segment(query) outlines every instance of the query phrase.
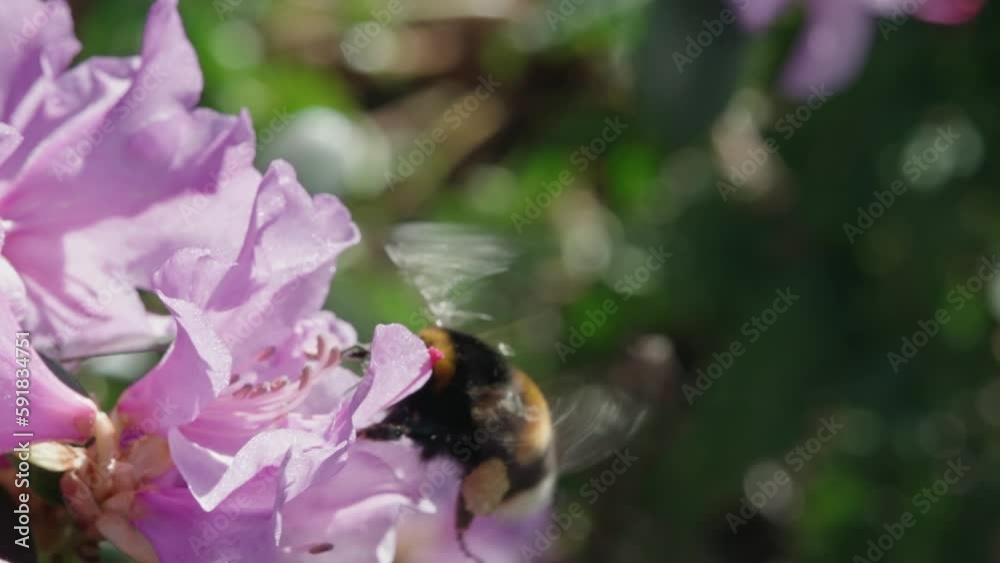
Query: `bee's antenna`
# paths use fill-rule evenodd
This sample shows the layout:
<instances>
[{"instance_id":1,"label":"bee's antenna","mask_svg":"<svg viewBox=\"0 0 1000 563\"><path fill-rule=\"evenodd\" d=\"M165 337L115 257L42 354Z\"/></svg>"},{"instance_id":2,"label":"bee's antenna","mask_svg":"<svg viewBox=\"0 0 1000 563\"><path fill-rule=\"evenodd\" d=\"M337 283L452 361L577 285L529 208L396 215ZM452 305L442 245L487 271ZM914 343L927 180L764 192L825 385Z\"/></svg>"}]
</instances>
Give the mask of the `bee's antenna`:
<instances>
[{"instance_id":1,"label":"bee's antenna","mask_svg":"<svg viewBox=\"0 0 1000 563\"><path fill-rule=\"evenodd\" d=\"M485 561L471 552L466 543L464 533L465 529L458 528L456 531L456 536L460 549L467 558L475 563L485 563Z\"/></svg>"}]
</instances>

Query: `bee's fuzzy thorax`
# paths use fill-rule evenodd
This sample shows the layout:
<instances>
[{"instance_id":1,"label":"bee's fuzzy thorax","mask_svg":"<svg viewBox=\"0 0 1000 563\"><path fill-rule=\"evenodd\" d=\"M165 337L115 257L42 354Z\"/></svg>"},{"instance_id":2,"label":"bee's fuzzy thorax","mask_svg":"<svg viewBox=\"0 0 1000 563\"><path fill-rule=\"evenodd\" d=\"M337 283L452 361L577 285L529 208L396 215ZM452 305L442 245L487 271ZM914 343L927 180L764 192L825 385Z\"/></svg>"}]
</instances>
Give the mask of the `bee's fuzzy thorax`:
<instances>
[{"instance_id":1,"label":"bee's fuzzy thorax","mask_svg":"<svg viewBox=\"0 0 1000 563\"><path fill-rule=\"evenodd\" d=\"M431 351L432 365L432 384L435 390L439 391L448 386L453 380L457 366L457 354L449 331L439 328L428 328L421 330L418 334Z\"/></svg>"}]
</instances>

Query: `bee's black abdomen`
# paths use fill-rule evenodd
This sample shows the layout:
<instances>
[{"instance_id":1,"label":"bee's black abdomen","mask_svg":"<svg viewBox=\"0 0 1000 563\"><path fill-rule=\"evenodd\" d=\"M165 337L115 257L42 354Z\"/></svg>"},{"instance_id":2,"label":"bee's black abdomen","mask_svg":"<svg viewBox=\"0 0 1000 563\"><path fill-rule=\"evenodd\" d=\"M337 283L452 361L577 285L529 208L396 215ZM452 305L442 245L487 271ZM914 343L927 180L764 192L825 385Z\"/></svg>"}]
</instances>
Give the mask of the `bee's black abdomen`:
<instances>
[{"instance_id":1,"label":"bee's black abdomen","mask_svg":"<svg viewBox=\"0 0 1000 563\"><path fill-rule=\"evenodd\" d=\"M512 368L500 352L472 335L444 328L430 328L419 332L425 343L441 352L442 358L435 363L431 379L419 390L394 407L383 422L365 432L374 439L390 439L405 428L405 435L420 447L423 458L450 457L470 472L493 460L501 461L509 482L504 499L534 488L554 472L549 433L550 422L544 397L530 378Z\"/></svg>"},{"instance_id":2,"label":"bee's black abdomen","mask_svg":"<svg viewBox=\"0 0 1000 563\"><path fill-rule=\"evenodd\" d=\"M504 384L508 383L511 378L510 368L505 357L497 350L474 336L457 331L445 329L448 333L452 341L456 355L456 372L461 375L455 380L464 382L469 389L484 385L489 386Z\"/></svg>"}]
</instances>

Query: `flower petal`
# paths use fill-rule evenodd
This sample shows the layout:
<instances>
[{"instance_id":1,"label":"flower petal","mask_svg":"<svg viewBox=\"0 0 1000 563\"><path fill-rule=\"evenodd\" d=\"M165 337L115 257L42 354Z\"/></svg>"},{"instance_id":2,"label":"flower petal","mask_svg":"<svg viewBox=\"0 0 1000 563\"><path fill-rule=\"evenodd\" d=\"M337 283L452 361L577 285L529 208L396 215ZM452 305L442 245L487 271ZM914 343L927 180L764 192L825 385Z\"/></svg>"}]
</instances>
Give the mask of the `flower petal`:
<instances>
[{"instance_id":1,"label":"flower petal","mask_svg":"<svg viewBox=\"0 0 1000 563\"><path fill-rule=\"evenodd\" d=\"M71 14L68 5L62 0L44 2L37 0L6 0L0 4L0 36L3 40L0 44L0 122L16 112L21 101L32 97L44 88L45 78L50 78L64 70L80 49L79 43L73 35Z\"/></svg>"},{"instance_id":2,"label":"flower petal","mask_svg":"<svg viewBox=\"0 0 1000 563\"><path fill-rule=\"evenodd\" d=\"M728 3L742 26L749 31L758 32L768 28L790 5L792 0L728 0Z\"/></svg>"},{"instance_id":3,"label":"flower petal","mask_svg":"<svg viewBox=\"0 0 1000 563\"><path fill-rule=\"evenodd\" d=\"M232 314L220 327L224 329L223 339L232 344L234 357L248 357L283 339L300 319L320 309L326 297L335 268L335 261L342 251L360 241L360 235L347 210L338 199L325 193L311 198L297 180L293 169L284 161L275 161L270 167L262 182L254 207L254 213L235 267L226 281L228 291L244 291L248 288L258 288L241 307L232 309ZM236 328L247 324L247 311L268 310L268 322L248 330L246 335L233 332Z\"/></svg>"},{"instance_id":4,"label":"flower petal","mask_svg":"<svg viewBox=\"0 0 1000 563\"><path fill-rule=\"evenodd\" d=\"M210 319L200 307L186 300L173 298L161 293L160 298L172 313L177 325L177 337L165 356L149 373L127 389L119 399L117 410L125 425L127 438L133 434L165 434L168 429L192 420L215 398L228 383L232 369L232 356L217 335ZM211 259L205 251L191 249L180 252L164 266L165 271L172 272L176 268L196 274L190 276L192 292L207 291L206 286L214 287L213 281L227 271L227 267Z\"/></svg>"},{"instance_id":5,"label":"flower petal","mask_svg":"<svg viewBox=\"0 0 1000 563\"><path fill-rule=\"evenodd\" d=\"M7 335L7 344L0 349L0 402L11 416L0 439L0 452L13 450L20 442L29 439L33 441L58 440L84 441L89 437L97 411L95 403L66 386L50 371L32 347L15 347L15 339L22 340L16 335L21 332L6 297L0 294L0 333ZM25 426L15 425L14 414L22 407L27 412L24 416ZM12 434L21 432L32 434L26 438L17 437ZM17 377L19 370L27 370L28 377ZM25 399L24 404L17 404L18 397ZM18 380L26 382L26 386L17 385ZM18 413L18 421L23 420Z\"/></svg>"},{"instance_id":6,"label":"flower petal","mask_svg":"<svg viewBox=\"0 0 1000 563\"><path fill-rule=\"evenodd\" d=\"M133 524L152 544L160 560L165 563L188 561L212 563L229 563L233 561L276 561L278 556L275 537L276 523L273 504L269 506L258 493L269 485L266 479L249 484L229 501L213 511L207 512L202 509L188 490L184 488L154 489L141 492L136 497L139 515Z\"/></svg>"},{"instance_id":7,"label":"flower petal","mask_svg":"<svg viewBox=\"0 0 1000 563\"><path fill-rule=\"evenodd\" d=\"M205 510L213 510L229 497L229 495L267 469L276 467L281 478L277 484L282 499L293 499L307 487L317 475L332 476L344 462L344 456L332 457L346 448L349 432L338 430L340 440L327 440L321 435L298 430L285 429L263 432L249 441L231 460L227 460L225 471L217 478L218 473L202 463L205 451L188 439L177 429L172 429L168 437L172 456L179 470L184 476L192 493Z\"/></svg>"},{"instance_id":8,"label":"flower petal","mask_svg":"<svg viewBox=\"0 0 1000 563\"><path fill-rule=\"evenodd\" d=\"M846 0L835 2L824 0L808 0L805 28L796 42L792 55L782 71L781 81L782 89L791 96L803 100L821 89L838 90L851 82L861 70L874 38L876 27L868 8L861 0Z\"/></svg>"},{"instance_id":9,"label":"flower petal","mask_svg":"<svg viewBox=\"0 0 1000 563\"><path fill-rule=\"evenodd\" d=\"M331 554L336 560L363 563L389 563L395 559L396 546L395 527L402 514L425 513L433 510L433 505L421 498L418 487L424 471L416 455L412 455L416 469L406 472L386 458L383 451L386 446L400 448L399 444L359 444L352 447L350 459L334 479L316 482L303 494L286 504L279 515L281 532L280 545L286 554L282 561L307 563L316 560L308 554L309 548L329 543L335 547Z\"/></svg>"},{"instance_id":10,"label":"flower petal","mask_svg":"<svg viewBox=\"0 0 1000 563\"><path fill-rule=\"evenodd\" d=\"M263 431L278 428L310 430L322 436L346 402L347 392L333 397L320 408L312 410L303 407L314 386L329 380L344 379L341 387L356 383L356 377L335 365L331 367L328 362L339 358L338 351L354 344L353 329L331 313L322 311L300 322L288 339L246 371L232 378L232 384L198 413L198 418L180 427L183 435L200 446L221 455L233 456L253 437ZM317 355L320 347L331 351L322 356ZM338 340L341 336L350 340Z\"/></svg>"},{"instance_id":11,"label":"flower petal","mask_svg":"<svg viewBox=\"0 0 1000 563\"><path fill-rule=\"evenodd\" d=\"M173 311L178 327L177 341L160 364L125 392L119 403L119 411L135 419L144 418L156 400L172 396L190 396L184 407L161 419L160 430L190 422L230 384L231 375L260 369L259 358L296 342L289 341L302 320L319 310L327 294L336 259L342 250L358 241L358 231L344 206L333 196L308 196L286 163L275 162L264 177L236 264L223 263L205 248L180 251L161 267L154 284L161 299ZM327 353L331 346L349 346L353 342L339 342L333 335L354 330L334 327L333 320L323 331ZM289 378L297 377L305 362L301 357L295 370L283 364Z\"/></svg>"},{"instance_id":12,"label":"flower petal","mask_svg":"<svg viewBox=\"0 0 1000 563\"><path fill-rule=\"evenodd\" d=\"M430 377L432 367L430 354L425 343L401 324L377 325L371 347L369 366L352 400L353 423L357 427L363 427L377 421L384 411L421 387Z\"/></svg>"},{"instance_id":13,"label":"flower petal","mask_svg":"<svg viewBox=\"0 0 1000 563\"><path fill-rule=\"evenodd\" d=\"M927 0L918 12L916 16L925 21L941 24L954 25L961 24L969 21L979 14L985 6L985 0Z\"/></svg>"},{"instance_id":14,"label":"flower petal","mask_svg":"<svg viewBox=\"0 0 1000 563\"><path fill-rule=\"evenodd\" d=\"M412 447L403 444L371 443L359 442L352 447L348 462L333 480L315 482L306 492L284 505L280 514L282 535L279 543L286 554L282 561L307 563L322 560L308 554L309 548L328 543L335 546L330 561L349 561L361 563L389 563L395 559L395 526L402 514L433 512L433 505L420 495L420 485L424 478L425 467Z\"/></svg>"},{"instance_id":15,"label":"flower petal","mask_svg":"<svg viewBox=\"0 0 1000 563\"><path fill-rule=\"evenodd\" d=\"M0 122L0 165L17 149L23 139L22 135L14 128L4 123Z\"/></svg>"},{"instance_id":16,"label":"flower petal","mask_svg":"<svg viewBox=\"0 0 1000 563\"><path fill-rule=\"evenodd\" d=\"M160 0L149 15L141 58L93 58L54 79L43 95L24 103L8 120L25 138L0 168L0 214L12 224L4 253L20 274L37 309L37 344L69 357L103 348L121 339L146 336L153 340L163 337L162 324L150 321L132 287L149 287L153 271L180 247L199 246L211 248L222 261L235 257L249 217L259 175L253 168L254 140L248 116L232 117L193 108L201 90L201 75L194 52L184 33L174 1Z\"/></svg>"},{"instance_id":17,"label":"flower petal","mask_svg":"<svg viewBox=\"0 0 1000 563\"><path fill-rule=\"evenodd\" d=\"M296 180L294 172L285 162L274 162L262 180L249 225L242 237L242 247L233 264L224 265L216 255L204 252L169 261L158 273L155 286L163 299L180 299L200 307L237 362L252 363L262 351L283 341L301 319L320 309L328 292L336 259L342 251L359 240L358 231L345 207L335 197L323 195L311 198ZM217 263L208 267L209 260Z\"/></svg>"},{"instance_id":18,"label":"flower petal","mask_svg":"<svg viewBox=\"0 0 1000 563\"><path fill-rule=\"evenodd\" d=\"M263 469L283 463L283 498L293 499L320 474L329 475L335 473L343 462L343 453L353 435L354 421L369 423L379 413L422 385L430 374L430 355L422 341L400 325L377 327L369 371L349 403L343 401L330 405L327 414L313 417L324 421L325 427L322 431L305 425L264 431L247 440L247 433L229 426L267 413L263 409L240 411L233 407L227 412L232 421L228 421L224 412L215 412L215 404L201 415L210 417L170 430L168 436L172 456L178 469L203 507L209 511ZM226 445L227 440L239 448L231 455ZM229 400L225 396L216 403Z\"/></svg>"}]
</instances>

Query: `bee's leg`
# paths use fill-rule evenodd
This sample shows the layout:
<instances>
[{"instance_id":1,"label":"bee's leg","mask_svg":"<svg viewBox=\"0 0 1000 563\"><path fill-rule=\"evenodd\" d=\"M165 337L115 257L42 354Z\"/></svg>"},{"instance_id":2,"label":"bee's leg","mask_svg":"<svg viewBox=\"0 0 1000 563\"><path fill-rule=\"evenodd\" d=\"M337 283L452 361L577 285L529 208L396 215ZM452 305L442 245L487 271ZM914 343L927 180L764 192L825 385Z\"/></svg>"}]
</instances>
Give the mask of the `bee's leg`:
<instances>
[{"instance_id":1,"label":"bee's leg","mask_svg":"<svg viewBox=\"0 0 1000 563\"><path fill-rule=\"evenodd\" d=\"M407 435L410 429L406 426L398 424L386 423L378 423L358 431L358 437L374 441L393 441L398 440Z\"/></svg>"},{"instance_id":2,"label":"bee's leg","mask_svg":"<svg viewBox=\"0 0 1000 563\"><path fill-rule=\"evenodd\" d=\"M456 539L460 549L465 556L470 560L476 563L485 563L482 559L471 552L465 540L465 532L471 525L474 515L465 505L461 492L457 497L456 528Z\"/></svg>"},{"instance_id":3,"label":"bee's leg","mask_svg":"<svg viewBox=\"0 0 1000 563\"><path fill-rule=\"evenodd\" d=\"M342 351L342 358L347 360L356 361L363 361L368 359L370 355L370 345L362 344L357 344Z\"/></svg>"}]
</instances>

